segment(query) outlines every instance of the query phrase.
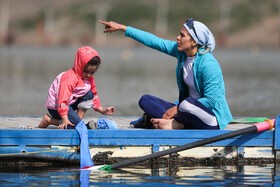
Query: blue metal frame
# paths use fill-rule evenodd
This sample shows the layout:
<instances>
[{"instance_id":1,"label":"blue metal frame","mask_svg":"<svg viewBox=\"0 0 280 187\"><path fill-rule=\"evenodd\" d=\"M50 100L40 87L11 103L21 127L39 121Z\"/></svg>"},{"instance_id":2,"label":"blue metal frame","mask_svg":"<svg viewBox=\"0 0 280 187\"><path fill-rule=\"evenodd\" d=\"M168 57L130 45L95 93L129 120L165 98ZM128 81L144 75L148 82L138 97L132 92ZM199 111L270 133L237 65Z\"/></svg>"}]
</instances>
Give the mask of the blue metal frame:
<instances>
[{"instance_id":1,"label":"blue metal frame","mask_svg":"<svg viewBox=\"0 0 280 187\"><path fill-rule=\"evenodd\" d=\"M274 148L277 152L278 151L280 150L280 114L276 117L275 128L275 135L274 144Z\"/></svg>"},{"instance_id":2,"label":"blue metal frame","mask_svg":"<svg viewBox=\"0 0 280 187\"><path fill-rule=\"evenodd\" d=\"M209 130L135 130L88 130L89 145L94 146L148 146L156 144L157 145L178 146L214 136L229 132L231 131ZM44 145L76 146L80 144L79 135L75 130L0 130L0 146L7 145L21 146ZM207 146L274 146L274 131L266 131L264 132L252 133L217 142L216 143L208 144Z\"/></svg>"},{"instance_id":3,"label":"blue metal frame","mask_svg":"<svg viewBox=\"0 0 280 187\"><path fill-rule=\"evenodd\" d=\"M143 130L141 129L137 130L88 130L89 146L150 146L153 152L159 151L160 146L178 146L211 137L230 132L225 130L221 131L222 130ZM24 153L45 151L50 150L54 152L44 153L34 153L33 155L41 157L53 157L74 160L79 160L79 154L64 150L55 152L55 150L49 146L80 146L80 141L79 136L76 130L66 130L44 129L35 130L35 129L30 130L26 129L12 130L4 130L0 130L0 155L5 154L22 153L21 156L27 156L29 155ZM217 142L206 145L207 146L220 146L224 147L231 146L238 147L239 152L241 153L244 147L272 147L275 151L279 151L280 147L280 143L279 139L280 135L280 114L276 120L275 131L267 131L247 134ZM35 146L43 146L40 148ZM43 148L44 145L48 148Z\"/></svg>"}]
</instances>

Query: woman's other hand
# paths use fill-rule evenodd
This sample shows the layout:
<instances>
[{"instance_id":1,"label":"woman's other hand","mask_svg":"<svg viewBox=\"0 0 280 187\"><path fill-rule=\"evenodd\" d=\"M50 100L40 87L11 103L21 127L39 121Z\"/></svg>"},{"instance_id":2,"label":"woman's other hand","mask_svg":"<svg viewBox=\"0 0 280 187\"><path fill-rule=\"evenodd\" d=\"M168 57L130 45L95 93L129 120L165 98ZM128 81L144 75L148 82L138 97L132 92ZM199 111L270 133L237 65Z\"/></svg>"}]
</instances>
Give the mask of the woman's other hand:
<instances>
[{"instance_id":1,"label":"woman's other hand","mask_svg":"<svg viewBox=\"0 0 280 187\"><path fill-rule=\"evenodd\" d=\"M177 105L175 105L175 106L169 109L163 114L162 118L165 119L170 119L174 117L178 112Z\"/></svg>"},{"instance_id":2,"label":"woman's other hand","mask_svg":"<svg viewBox=\"0 0 280 187\"><path fill-rule=\"evenodd\" d=\"M98 22L104 25L105 25L105 29L104 31L105 33L110 32L110 33L113 32L120 30L124 31L125 33L127 26L111 21L107 22L99 20L98 21Z\"/></svg>"}]
</instances>

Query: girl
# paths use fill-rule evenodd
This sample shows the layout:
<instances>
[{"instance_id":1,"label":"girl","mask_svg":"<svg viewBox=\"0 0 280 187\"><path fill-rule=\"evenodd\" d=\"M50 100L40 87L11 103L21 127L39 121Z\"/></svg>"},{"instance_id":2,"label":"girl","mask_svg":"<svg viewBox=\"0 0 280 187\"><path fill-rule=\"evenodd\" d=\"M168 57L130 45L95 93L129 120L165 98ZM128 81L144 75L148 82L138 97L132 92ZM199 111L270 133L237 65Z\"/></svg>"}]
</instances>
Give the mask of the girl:
<instances>
[{"instance_id":1,"label":"girl","mask_svg":"<svg viewBox=\"0 0 280 187\"><path fill-rule=\"evenodd\" d=\"M78 49L75 59L74 67L69 70L58 75L51 85L49 89L48 95L46 100L45 105L51 115L45 114L38 127L41 128L46 128L50 125L56 125L60 129L74 129L77 124L82 120L87 110L91 108L105 115L111 115L115 111L114 107L103 108L97 95L96 87L94 79L94 74L97 70L100 64L100 58L96 50L87 46L85 46ZM86 127L90 128L88 123Z\"/></svg>"}]
</instances>

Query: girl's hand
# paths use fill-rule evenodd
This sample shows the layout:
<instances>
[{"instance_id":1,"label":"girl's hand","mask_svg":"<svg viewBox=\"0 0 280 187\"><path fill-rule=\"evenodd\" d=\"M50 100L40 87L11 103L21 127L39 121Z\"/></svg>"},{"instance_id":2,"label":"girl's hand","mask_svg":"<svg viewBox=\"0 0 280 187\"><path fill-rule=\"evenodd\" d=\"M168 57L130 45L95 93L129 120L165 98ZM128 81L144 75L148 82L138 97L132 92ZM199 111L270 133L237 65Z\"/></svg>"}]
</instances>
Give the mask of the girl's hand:
<instances>
[{"instance_id":1,"label":"girl's hand","mask_svg":"<svg viewBox=\"0 0 280 187\"><path fill-rule=\"evenodd\" d=\"M178 112L177 106L175 104L175 106L169 109L163 114L162 118L165 119L170 119L174 117Z\"/></svg>"},{"instance_id":2,"label":"girl's hand","mask_svg":"<svg viewBox=\"0 0 280 187\"><path fill-rule=\"evenodd\" d=\"M109 32L111 32L109 33L114 32L119 30L126 31L127 26L114 22L113 21L107 22L99 20L98 21L98 22L104 25L105 25L105 29L104 31L105 33Z\"/></svg>"},{"instance_id":3,"label":"girl's hand","mask_svg":"<svg viewBox=\"0 0 280 187\"><path fill-rule=\"evenodd\" d=\"M67 129L67 125L69 125L76 126L70 122L66 114L65 116L61 116L62 120L62 122L58 127L58 129Z\"/></svg>"},{"instance_id":4,"label":"girl's hand","mask_svg":"<svg viewBox=\"0 0 280 187\"><path fill-rule=\"evenodd\" d=\"M114 107L110 107L104 108L100 107L96 110L99 112L104 115L112 115L114 113L115 109Z\"/></svg>"}]
</instances>

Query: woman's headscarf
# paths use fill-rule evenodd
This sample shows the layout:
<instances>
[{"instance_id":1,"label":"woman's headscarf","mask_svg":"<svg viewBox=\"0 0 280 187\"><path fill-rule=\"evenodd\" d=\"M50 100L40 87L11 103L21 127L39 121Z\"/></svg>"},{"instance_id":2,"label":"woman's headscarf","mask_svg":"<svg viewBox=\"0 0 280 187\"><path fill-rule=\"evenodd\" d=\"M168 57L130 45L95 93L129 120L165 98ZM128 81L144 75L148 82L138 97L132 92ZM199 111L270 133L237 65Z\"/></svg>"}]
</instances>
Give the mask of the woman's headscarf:
<instances>
[{"instance_id":1,"label":"woman's headscarf","mask_svg":"<svg viewBox=\"0 0 280 187\"><path fill-rule=\"evenodd\" d=\"M198 21L193 21L192 17L191 19L187 20L184 26L195 41L198 44L205 47L209 47L211 52L214 50L215 46L215 39L213 35L209 29L202 23Z\"/></svg>"}]
</instances>

